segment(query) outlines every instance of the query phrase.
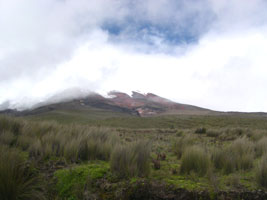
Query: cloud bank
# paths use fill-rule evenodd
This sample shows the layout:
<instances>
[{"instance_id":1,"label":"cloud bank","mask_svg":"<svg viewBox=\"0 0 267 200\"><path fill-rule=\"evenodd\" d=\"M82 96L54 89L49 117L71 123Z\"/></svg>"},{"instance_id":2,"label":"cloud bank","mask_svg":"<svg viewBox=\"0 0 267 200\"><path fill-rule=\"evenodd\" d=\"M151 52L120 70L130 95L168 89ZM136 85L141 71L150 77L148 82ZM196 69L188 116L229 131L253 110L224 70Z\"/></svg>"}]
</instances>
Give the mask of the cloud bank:
<instances>
[{"instance_id":1,"label":"cloud bank","mask_svg":"<svg viewBox=\"0 0 267 200\"><path fill-rule=\"evenodd\" d=\"M65 92L74 95L83 95L93 91L104 94L112 89L128 92L139 89L143 92L152 92L178 102L191 104L222 111L232 110L245 111L267 111L265 88L267 84L267 59L265 55L267 51L267 16L266 12L267 4L265 0L239 0L230 2L225 0L203 0L199 1L191 0L147 0L143 1L139 0L130 1L124 0L100 0L96 2L83 0L43 0L39 1L29 0L0 1L0 109L11 108L25 109Z\"/></svg>"}]
</instances>

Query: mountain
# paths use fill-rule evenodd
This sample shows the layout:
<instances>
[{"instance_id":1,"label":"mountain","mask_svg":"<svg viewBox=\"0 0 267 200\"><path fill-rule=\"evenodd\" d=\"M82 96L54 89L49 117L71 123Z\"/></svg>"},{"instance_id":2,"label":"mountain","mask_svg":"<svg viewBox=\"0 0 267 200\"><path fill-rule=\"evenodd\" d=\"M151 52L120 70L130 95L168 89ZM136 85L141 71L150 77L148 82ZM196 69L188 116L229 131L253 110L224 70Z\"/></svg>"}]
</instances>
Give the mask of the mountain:
<instances>
[{"instance_id":1,"label":"mountain","mask_svg":"<svg viewBox=\"0 0 267 200\"><path fill-rule=\"evenodd\" d=\"M19 116L32 115L38 115L58 111L86 112L90 112L94 109L94 112L106 112L110 113L128 115L145 117L149 116L153 116L175 114L209 114L215 112L210 110L190 105L178 103L172 101L151 93L144 94L137 92L133 91L131 96L125 93L120 92L116 91L112 91L108 93L108 97L104 97L96 93L92 93L86 97L76 98L72 100L63 101L46 105L44 104L35 107L34 109L22 111L11 110L7 110L0 112L6 114Z\"/></svg>"}]
</instances>

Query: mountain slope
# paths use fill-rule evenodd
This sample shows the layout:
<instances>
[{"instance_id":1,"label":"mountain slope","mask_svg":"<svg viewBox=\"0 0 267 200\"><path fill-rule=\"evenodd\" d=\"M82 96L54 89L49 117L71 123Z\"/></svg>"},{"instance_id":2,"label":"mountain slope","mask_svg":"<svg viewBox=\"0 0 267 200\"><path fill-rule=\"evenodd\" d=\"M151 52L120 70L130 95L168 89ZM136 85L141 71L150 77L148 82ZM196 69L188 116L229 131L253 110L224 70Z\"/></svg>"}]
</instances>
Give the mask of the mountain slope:
<instances>
[{"instance_id":1,"label":"mountain slope","mask_svg":"<svg viewBox=\"0 0 267 200\"><path fill-rule=\"evenodd\" d=\"M104 116L106 111L107 116L138 116L142 117L163 115L176 114L209 114L215 112L210 110L194 106L183 104L177 103L151 93L146 94L142 94L137 92L132 92L131 96L121 92L113 91L108 93L109 97L104 97L98 94L94 93L87 96L87 97L71 100L64 102L64 101L56 103L46 105L38 106L34 109L22 111L8 110L2 111L2 113L18 116L37 115L48 113L68 112L75 113L81 113L96 115L100 113Z\"/></svg>"}]
</instances>

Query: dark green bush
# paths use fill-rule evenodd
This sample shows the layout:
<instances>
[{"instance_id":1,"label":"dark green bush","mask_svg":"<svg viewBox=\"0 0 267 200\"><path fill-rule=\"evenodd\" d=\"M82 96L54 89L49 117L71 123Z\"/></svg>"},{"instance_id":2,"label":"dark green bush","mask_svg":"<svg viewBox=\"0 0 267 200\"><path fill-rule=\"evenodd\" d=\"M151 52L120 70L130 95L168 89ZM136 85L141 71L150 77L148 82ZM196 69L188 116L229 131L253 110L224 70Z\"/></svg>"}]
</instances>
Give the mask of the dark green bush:
<instances>
[{"instance_id":1,"label":"dark green bush","mask_svg":"<svg viewBox=\"0 0 267 200\"><path fill-rule=\"evenodd\" d=\"M90 188L90 182L95 183L96 180L102 178L107 174L109 170L109 164L103 161L99 162L99 161L95 163L89 163L85 165L80 165L73 168L67 169L62 169L55 172L54 176L55 176L57 181L56 184L56 189L58 193L58 196L62 199L89 199L84 196L86 190L88 189L92 190L92 188Z\"/></svg>"}]
</instances>

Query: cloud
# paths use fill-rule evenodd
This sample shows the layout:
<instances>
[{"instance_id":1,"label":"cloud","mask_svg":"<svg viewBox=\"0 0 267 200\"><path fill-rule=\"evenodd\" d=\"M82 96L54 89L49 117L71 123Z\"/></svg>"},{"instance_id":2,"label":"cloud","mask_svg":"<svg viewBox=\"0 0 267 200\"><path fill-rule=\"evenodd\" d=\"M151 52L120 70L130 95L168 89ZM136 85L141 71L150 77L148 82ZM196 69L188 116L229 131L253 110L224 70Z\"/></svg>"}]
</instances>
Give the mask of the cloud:
<instances>
[{"instance_id":1,"label":"cloud","mask_svg":"<svg viewBox=\"0 0 267 200\"><path fill-rule=\"evenodd\" d=\"M152 92L177 101L219 110L260 111L267 111L267 107L264 101L267 96L263 91L266 84L266 67L267 62L265 54L267 46L267 15L265 11L267 4L262 0L248 1L204 0L200 1L188 0L147 1L100 0L96 2L83 0L76 1L72 0L44 0L40 1L27 0L23 1L0 1L0 28L5 31L0 31L0 100L1 108L28 108L37 103L43 102L64 91L72 91L72 87L82 92L70 92L74 94L82 94L92 91L104 93L114 89L129 92L133 90L140 90L144 92Z\"/></svg>"}]
</instances>

